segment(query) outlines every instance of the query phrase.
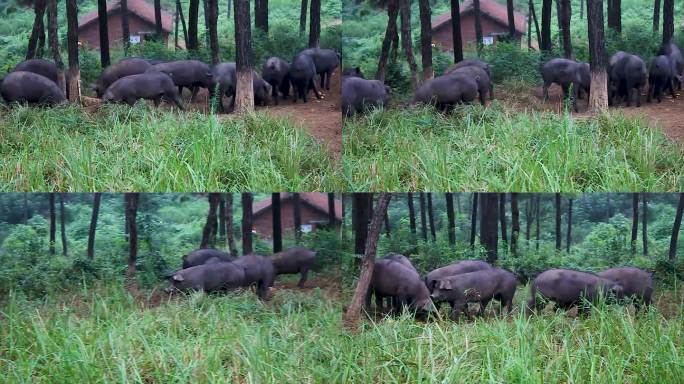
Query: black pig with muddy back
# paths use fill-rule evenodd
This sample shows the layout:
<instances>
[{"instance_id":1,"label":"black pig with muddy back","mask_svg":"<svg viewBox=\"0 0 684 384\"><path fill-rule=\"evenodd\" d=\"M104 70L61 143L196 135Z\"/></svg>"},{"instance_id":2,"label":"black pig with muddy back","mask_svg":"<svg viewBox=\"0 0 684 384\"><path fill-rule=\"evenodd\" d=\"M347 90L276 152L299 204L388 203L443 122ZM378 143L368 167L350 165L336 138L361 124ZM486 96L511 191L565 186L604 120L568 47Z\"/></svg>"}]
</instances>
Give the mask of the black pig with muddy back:
<instances>
[{"instance_id":1,"label":"black pig with muddy back","mask_svg":"<svg viewBox=\"0 0 684 384\"><path fill-rule=\"evenodd\" d=\"M506 307L507 313L511 312L513 299L517 286L517 280L512 273L496 267L487 269L449 276L436 281L430 297L436 302L449 302L452 308L452 317L457 318L463 314L469 317L468 309L468 303L475 302L479 303L479 315L484 316L485 310L490 301L494 299L500 302L501 308Z\"/></svg>"}]
</instances>

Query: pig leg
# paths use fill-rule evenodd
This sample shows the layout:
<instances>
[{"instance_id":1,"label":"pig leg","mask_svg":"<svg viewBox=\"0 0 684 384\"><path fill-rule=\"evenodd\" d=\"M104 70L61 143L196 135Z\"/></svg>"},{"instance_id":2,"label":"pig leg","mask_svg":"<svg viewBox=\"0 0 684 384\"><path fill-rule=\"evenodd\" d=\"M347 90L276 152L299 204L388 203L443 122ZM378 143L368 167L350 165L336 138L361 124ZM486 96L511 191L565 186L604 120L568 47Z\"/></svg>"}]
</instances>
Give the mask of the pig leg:
<instances>
[{"instance_id":1,"label":"pig leg","mask_svg":"<svg viewBox=\"0 0 684 384\"><path fill-rule=\"evenodd\" d=\"M544 81L543 90L543 102L546 102L548 99L548 90L550 86L553 83L546 81Z\"/></svg>"},{"instance_id":2,"label":"pig leg","mask_svg":"<svg viewBox=\"0 0 684 384\"><path fill-rule=\"evenodd\" d=\"M325 78L326 74L327 73L323 72L321 73L320 74L320 86L321 90L324 89L325 89Z\"/></svg>"},{"instance_id":3,"label":"pig leg","mask_svg":"<svg viewBox=\"0 0 684 384\"><path fill-rule=\"evenodd\" d=\"M263 279L259 281L257 287L257 294L259 298L260 299L264 301L268 301L268 282Z\"/></svg>"},{"instance_id":4,"label":"pig leg","mask_svg":"<svg viewBox=\"0 0 684 384\"><path fill-rule=\"evenodd\" d=\"M178 92L181 97L182 97L183 86L180 86L179 84L178 88Z\"/></svg>"},{"instance_id":5,"label":"pig leg","mask_svg":"<svg viewBox=\"0 0 684 384\"><path fill-rule=\"evenodd\" d=\"M172 101L180 110L184 110L184 107L182 106L180 97L178 95L170 94L172 95L167 95L166 98Z\"/></svg>"},{"instance_id":6,"label":"pig leg","mask_svg":"<svg viewBox=\"0 0 684 384\"><path fill-rule=\"evenodd\" d=\"M308 274L308 267L303 267L300 271L300 275L301 275L298 285L299 288L303 288L304 286L305 281L307 280Z\"/></svg>"},{"instance_id":7,"label":"pig leg","mask_svg":"<svg viewBox=\"0 0 684 384\"><path fill-rule=\"evenodd\" d=\"M199 87L195 85L193 85L191 89L192 89L191 99L190 100L191 102L195 102L197 93L198 93Z\"/></svg>"},{"instance_id":8,"label":"pig leg","mask_svg":"<svg viewBox=\"0 0 684 384\"><path fill-rule=\"evenodd\" d=\"M311 88L312 88L317 99L321 99L321 96L318 89L317 88L315 83L312 79L311 84Z\"/></svg>"},{"instance_id":9,"label":"pig leg","mask_svg":"<svg viewBox=\"0 0 684 384\"><path fill-rule=\"evenodd\" d=\"M491 300L491 298L487 299L484 299L479 302L479 305L478 316L483 317L485 316L485 311L487 306Z\"/></svg>"},{"instance_id":10,"label":"pig leg","mask_svg":"<svg viewBox=\"0 0 684 384\"><path fill-rule=\"evenodd\" d=\"M156 97L153 100L154 105L155 107L159 107L159 104L160 106L162 96L161 95Z\"/></svg>"},{"instance_id":11,"label":"pig leg","mask_svg":"<svg viewBox=\"0 0 684 384\"><path fill-rule=\"evenodd\" d=\"M128 97L124 99L124 102L128 104L131 107L135 106L136 98Z\"/></svg>"}]
</instances>

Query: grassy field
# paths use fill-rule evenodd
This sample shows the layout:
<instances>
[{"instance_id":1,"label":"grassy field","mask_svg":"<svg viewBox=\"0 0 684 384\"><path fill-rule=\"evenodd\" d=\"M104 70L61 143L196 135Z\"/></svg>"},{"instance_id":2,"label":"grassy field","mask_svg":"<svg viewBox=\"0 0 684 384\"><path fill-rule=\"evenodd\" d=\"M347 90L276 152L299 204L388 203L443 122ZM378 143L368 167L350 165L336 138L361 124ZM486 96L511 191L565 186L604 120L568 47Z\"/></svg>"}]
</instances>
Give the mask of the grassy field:
<instances>
[{"instance_id":1,"label":"grassy field","mask_svg":"<svg viewBox=\"0 0 684 384\"><path fill-rule=\"evenodd\" d=\"M0 111L0 191L174 191L263 191L286 190L304 191L335 190L343 183L333 170L333 160L327 149L290 121L259 113L243 118L207 116L199 113L183 113L155 110L139 102L133 109L126 106L108 106L93 114L75 105L55 109L17 108Z\"/></svg>"},{"instance_id":2,"label":"grassy field","mask_svg":"<svg viewBox=\"0 0 684 384\"><path fill-rule=\"evenodd\" d=\"M658 130L648 128L645 122L627 118L615 113L595 119L572 119L567 115L509 110L496 103L486 109L476 106L463 107L451 115L441 115L431 108L378 111L367 116L346 121L343 133L343 159L349 189L356 191L517 191L531 192L620 191L680 191L684 186L684 178L681 165L683 154L676 142L668 139Z\"/></svg>"},{"instance_id":3,"label":"grassy field","mask_svg":"<svg viewBox=\"0 0 684 384\"><path fill-rule=\"evenodd\" d=\"M83 289L77 293L30 302L11 295L0 307L0 382L194 382L299 383L305 382L348 383L446 382L455 383L488 382L497 383L679 383L684 375L683 355L684 321L681 315L684 305L681 292L668 291L656 294L659 309L635 317L620 306L595 309L591 317L584 319L549 313L528 320L517 312L511 319L490 318L458 323L445 320L420 323L407 316L365 323L363 331L351 334L341 328L341 310L347 299L347 291L318 289L305 291L277 289L271 303L261 304L249 293L213 297L200 294L171 299L148 291L134 297L111 285L103 287ZM519 305L528 292L521 289L517 301Z\"/></svg>"}]
</instances>

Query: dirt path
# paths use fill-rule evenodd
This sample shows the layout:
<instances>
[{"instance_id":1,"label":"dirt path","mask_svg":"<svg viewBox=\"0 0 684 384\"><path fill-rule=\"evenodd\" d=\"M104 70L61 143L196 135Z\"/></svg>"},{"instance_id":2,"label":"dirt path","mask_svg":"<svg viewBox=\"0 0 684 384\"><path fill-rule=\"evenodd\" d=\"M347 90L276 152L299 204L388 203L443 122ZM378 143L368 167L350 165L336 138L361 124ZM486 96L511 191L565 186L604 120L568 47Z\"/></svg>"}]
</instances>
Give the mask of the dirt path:
<instances>
[{"instance_id":1,"label":"dirt path","mask_svg":"<svg viewBox=\"0 0 684 384\"><path fill-rule=\"evenodd\" d=\"M630 117L641 117L646 121L653 122L655 127L659 128L670 138L675 140L684 146L684 92L679 91L675 100L668 95L664 96L660 104L655 99L650 103L646 103L646 94L642 95L642 102L641 107L636 107L633 102L631 107L619 106L611 107L611 110L619 111ZM552 86L549 92L549 99L546 103L542 103L543 91L541 86L533 88L528 92L520 92L520 89L512 90L501 90L500 96L495 93L495 97L500 97L518 109L529 108L537 110L559 111L561 107L562 93L560 87ZM587 100L578 100L579 113L572 115L583 116L587 114Z\"/></svg>"},{"instance_id":2,"label":"dirt path","mask_svg":"<svg viewBox=\"0 0 684 384\"><path fill-rule=\"evenodd\" d=\"M301 100L297 103L293 103L292 98L284 101L281 100L278 106L272 105L263 108L267 113L278 116L291 118L306 128L309 133L318 140L325 143L338 161L341 159L342 139L341 99L340 76L340 71L338 68L333 75L330 90L321 90L322 99L316 99L311 92L307 103L302 103Z\"/></svg>"}]
</instances>

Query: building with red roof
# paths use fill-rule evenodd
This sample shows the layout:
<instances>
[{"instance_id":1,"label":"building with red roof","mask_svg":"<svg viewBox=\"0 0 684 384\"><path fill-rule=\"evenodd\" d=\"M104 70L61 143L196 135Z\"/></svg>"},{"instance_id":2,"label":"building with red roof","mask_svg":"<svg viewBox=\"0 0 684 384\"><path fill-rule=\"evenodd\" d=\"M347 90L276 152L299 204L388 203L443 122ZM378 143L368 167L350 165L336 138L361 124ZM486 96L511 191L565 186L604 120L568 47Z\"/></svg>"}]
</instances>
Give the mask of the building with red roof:
<instances>
[{"instance_id":1,"label":"building with red roof","mask_svg":"<svg viewBox=\"0 0 684 384\"><path fill-rule=\"evenodd\" d=\"M143 0L128 0L127 4L128 8L128 16L131 44L143 43L147 36L154 36L156 28L154 6ZM78 32L79 42L93 48L99 48L100 44L99 37L99 21L97 9L82 16L79 21ZM108 32L110 45L121 45L122 41L121 8L120 0L115 0L107 4L107 10ZM162 9L161 13L162 19L162 37L164 42L167 43L169 34L173 31L173 15Z\"/></svg>"}]
</instances>

